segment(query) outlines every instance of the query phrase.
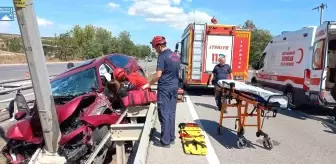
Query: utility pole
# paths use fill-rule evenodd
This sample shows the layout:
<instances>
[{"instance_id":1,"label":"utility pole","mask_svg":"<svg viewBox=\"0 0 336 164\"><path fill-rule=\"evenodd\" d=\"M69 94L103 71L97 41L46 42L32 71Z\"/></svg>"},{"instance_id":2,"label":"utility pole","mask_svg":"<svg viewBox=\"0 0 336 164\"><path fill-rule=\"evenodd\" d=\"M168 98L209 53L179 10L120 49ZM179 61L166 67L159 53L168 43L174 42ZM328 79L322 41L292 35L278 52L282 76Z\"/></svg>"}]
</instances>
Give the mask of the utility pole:
<instances>
[{"instance_id":1,"label":"utility pole","mask_svg":"<svg viewBox=\"0 0 336 164\"><path fill-rule=\"evenodd\" d=\"M54 163L64 163L66 162L65 158L57 155L58 145L60 138L60 132L59 125L56 113L56 110L51 90L43 49L38 25L37 20L33 6L33 0L13 0L16 12L18 23L23 40L27 62L32 82L39 115L43 133L45 146L43 152L37 156L37 163L50 163L51 161Z\"/></svg>"},{"instance_id":2,"label":"utility pole","mask_svg":"<svg viewBox=\"0 0 336 164\"><path fill-rule=\"evenodd\" d=\"M323 22L323 11L326 7L327 9L327 4L323 4L323 2L321 5L314 8L311 10L316 10L320 11L320 26Z\"/></svg>"}]
</instances>

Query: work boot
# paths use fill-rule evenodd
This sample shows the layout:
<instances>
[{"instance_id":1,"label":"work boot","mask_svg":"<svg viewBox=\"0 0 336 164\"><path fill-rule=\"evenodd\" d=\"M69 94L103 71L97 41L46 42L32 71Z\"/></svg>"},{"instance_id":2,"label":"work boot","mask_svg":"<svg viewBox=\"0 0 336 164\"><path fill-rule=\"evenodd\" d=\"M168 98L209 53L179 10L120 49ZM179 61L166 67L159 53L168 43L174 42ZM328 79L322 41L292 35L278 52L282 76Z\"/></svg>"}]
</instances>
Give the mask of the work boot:
<instances>
[{"instance_id":1,"label":"work boot","mask_svg":"<svg viewBox=\"0 0 336 164\"><path fill-rule=\"evenodd\" d=\"M160 141L154 141L153 144L154 146L166 148L170 148L170 144L164 144Z\"/></svg>"}]
</instances>

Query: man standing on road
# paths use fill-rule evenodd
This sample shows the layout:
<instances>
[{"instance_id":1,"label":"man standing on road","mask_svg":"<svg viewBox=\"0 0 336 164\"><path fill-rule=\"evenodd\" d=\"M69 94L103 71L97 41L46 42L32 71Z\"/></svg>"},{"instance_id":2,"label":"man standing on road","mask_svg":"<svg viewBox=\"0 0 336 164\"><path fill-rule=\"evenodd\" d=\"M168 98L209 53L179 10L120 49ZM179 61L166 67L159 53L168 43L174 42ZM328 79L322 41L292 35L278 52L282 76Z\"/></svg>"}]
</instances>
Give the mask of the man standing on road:
<instances>
[{"instance_id":1,"label":"man standing on road","mask_svg":"<svg viewBox=\"0 0 336 164\"><path fill-rule=\"evenodd\" d=\"M229 79L233 79L232 70L231 71L231 66L227 64L225 64L225 56L223 56L219 58L219 64L216 65L213 70L209 80L209 83L212 83L212 85L216 86L219 80ZM221 95L215 90L215 100L219 111L220 109L221 111ZM213 80L213 78L215 75L215 80ZM225 109L225 113L227 112Z\"/></svg>"},{"instance_id":2,"label":"man standing on road","mask_svg":"<svg viewBox=\"0 0 336 164\"><path fill-rule=\"evenodd\" d=\"M161 137L159 142L154 142L154 145L161 147L170 147L170 144L174 144L175 140L175 122L177 94L179 78L180 60L179 56L168 48L167 49L165 37L160 36L155 36L152 40L151 44L153 48L155 48L156 52L159 54L157 62L157 67L156 74L151 81L142 88L144 89L149 87L154 84L158 81L158 102L157 100L158 108L159 120L161 124Z\"/></svg>"}]
</instances>

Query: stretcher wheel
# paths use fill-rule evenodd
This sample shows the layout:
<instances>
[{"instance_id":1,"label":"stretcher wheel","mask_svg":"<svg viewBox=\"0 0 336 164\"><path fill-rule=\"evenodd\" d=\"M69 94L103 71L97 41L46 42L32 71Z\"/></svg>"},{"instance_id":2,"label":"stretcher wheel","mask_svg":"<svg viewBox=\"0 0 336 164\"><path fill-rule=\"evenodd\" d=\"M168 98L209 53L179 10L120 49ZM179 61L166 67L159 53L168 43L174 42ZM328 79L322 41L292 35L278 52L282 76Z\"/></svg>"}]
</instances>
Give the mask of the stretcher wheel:
<instances>
[{"instance_id":1,"label":"stretcher wheel","mask_svg":"<svg viewBox=\"0 0 336 164\"><path fill-rule=\"evenodd\" d=\"M237 147L240 149L242 149L246 147L247 145L247 140L243 137L239 137L237 141Z\"/></svg>"},{"instance_id":2,"label":"stretcher wheel","mask_svg":"<svg viewBox=\"0 0 336 164\"><path fill-rule=\"evenodd\" d=\"M267 150L271 150L273 148L273 144L271 140L268 138L269 139L264 139L263 141L263 145Z\"/></svg>"},{"instance_id":3,"label":"stretcher wheel","mask_svg":"<svg viewBox=\"0 0 336 164\"><path fill-rule=\"evenodd\" d=\"M263 109L261 112L261 117L265 117L265 113Z\"/></svg>"}]
</instances>

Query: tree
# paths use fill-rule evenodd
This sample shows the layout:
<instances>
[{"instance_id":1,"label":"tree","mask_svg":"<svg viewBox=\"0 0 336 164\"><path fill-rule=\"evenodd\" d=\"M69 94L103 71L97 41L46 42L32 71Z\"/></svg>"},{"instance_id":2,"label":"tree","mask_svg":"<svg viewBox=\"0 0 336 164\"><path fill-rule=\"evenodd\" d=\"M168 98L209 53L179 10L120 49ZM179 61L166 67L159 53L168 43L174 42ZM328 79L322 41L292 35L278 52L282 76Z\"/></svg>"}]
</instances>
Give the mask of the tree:
<instances>
[{"instance_id":1,"label":"tree","mask_svg":"<svg viewBox=\"0 0 336 164\"><path fill-rule=\"evenodd\" d=\"M134 56L135 56L136 51L135 51L134 47L135 47L133 42L130 40L130 36L129 32L125 31L121 31L123 32L120 32L118 38L117 37L118 45L118 52L124 54L130 53L127 55Z\"/></svg>"},{"instance_id":2,"label":"tree","mask_svg":"<svg viewBox=\"0 0 336 164\"><path fill-rule=\"evenodd\" d=\"M108 31L108 30L101 28L97 28L96 31L96 37L95 35L97 43L101 45L102 51L103 54L107 54L112 52L115 51L115 47L111 46L114 44L115 44L112 36L112 32Z\"/></svg>"},{"instance_id":3,"label":"tree","mask_svg":"<svg viewBox=\"0 0 336 164\"><path fill-rule=\"evenodd\" d=\"M250 20L248 20L244 22L243 28L252 28L251 41L249 59L249 64L253 64L253 63L258 61L260 58L264 50L267 45L271 40L273 36L271 35L270 31L263 29L261 29L257 28L255 24Z\"/></svg>"},{"instance_id":4,"label":"tree","mask_svg":"<svg viewBox=\"0 0 336 164\"><path fill-rule=\"evenodd\" d=\"M57 58L61 60L85 59L89 59L94 58L112 53L119 53L139 58L143 58L151 53L150 47L146 45L135 45L133 41L131 40L131 36L129 32L125 31L120 32L118 36L113 36L111 31L100 27L96 27L92 25L87 25L83 27L79 25L76 25L70 30L55 36L54 38L49 38L51 37L41 39L46 48L47 46L47 54L51 54L50 56ZM23 52L24 49L21 38L14 38L11 40L7 41L8 45L9 51L16 52Z\"/></svg>"},{"instance_id":5,"label":"tree","mask_svg":"<svg viewBox=\"0 0 336 164\"><path fill-rule=\"evenodd\" d=\"M23 43L22 38L19 38L15 37L10 39L7 41L8 50L11 52L22 53L24 52L24 47Z\"/></svg>"}]
</instances>

